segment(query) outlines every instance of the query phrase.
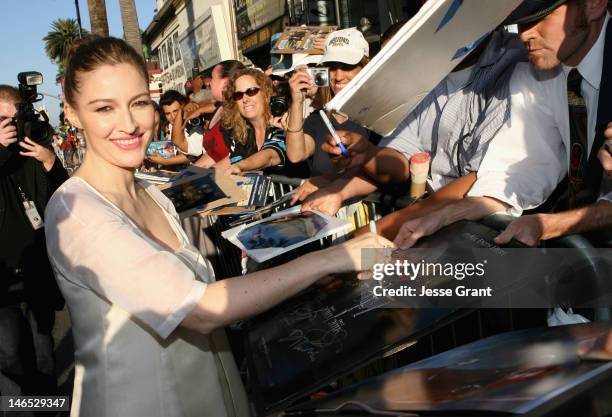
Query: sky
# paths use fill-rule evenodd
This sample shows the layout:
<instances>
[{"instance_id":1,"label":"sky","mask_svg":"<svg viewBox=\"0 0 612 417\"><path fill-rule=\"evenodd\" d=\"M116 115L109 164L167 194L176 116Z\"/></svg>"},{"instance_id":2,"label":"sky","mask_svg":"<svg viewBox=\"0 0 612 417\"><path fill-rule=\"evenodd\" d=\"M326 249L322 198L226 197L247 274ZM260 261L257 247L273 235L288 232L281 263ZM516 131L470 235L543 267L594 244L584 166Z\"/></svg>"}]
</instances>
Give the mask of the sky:
<instances>
[{"instance_id":1,"label":"sky","mask_svg":"<svg viewBox=\"0 0 612 417\"><path fill-rule=\"evenodd\" d=\"M0 55L0 84L17 85L17 73L25 71L37 71L43 73L44 83L39 87L39 91L56 96L61 95L61 87L55 83L55 77L57 73L57 66L51 62L45 53L43 38L49 31L53 21L59 18L76 18L75 0L0 0L1 13L0 36L3 45ZM106 4L110 36L123 37L123 32L118 0L106 0ZM135 0L140 28L144 30L153 19L156 4L155 0ZM60 109L58 100L50 97L45 97L43 102L49 113L52 125L57 126ZM87 0L78 0L83 28L91 30L87 6Z\"/></svg>"}]
</instances>

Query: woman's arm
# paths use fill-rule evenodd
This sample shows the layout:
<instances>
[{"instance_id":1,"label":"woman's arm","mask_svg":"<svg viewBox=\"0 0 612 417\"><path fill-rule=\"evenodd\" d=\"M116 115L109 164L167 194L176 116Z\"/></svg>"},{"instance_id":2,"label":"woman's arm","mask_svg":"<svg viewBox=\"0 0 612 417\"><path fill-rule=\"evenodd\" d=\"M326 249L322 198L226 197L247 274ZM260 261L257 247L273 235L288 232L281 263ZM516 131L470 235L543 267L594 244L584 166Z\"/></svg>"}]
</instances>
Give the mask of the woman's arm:
<instances>
[{"instance_id":1,"label":"woman's arm","mask_svg":"<svg viewBox=\"0 0 612 417\"><path fill-rule=\"evenodd\" d=\"M212 167L216 163L213 158L212 158L206 153L204 153L199 159L194 162L194 165L200 167L204 168L208 168Z\"/></svg>"},{"instance_id":2,"label":"woman's arm","mask_svg":"<svg viewBox=\"0 0 612 417\"><path fill-rule=\"evenodd\" d=\"M270 149L262 149L254 154L232 165L229 169L231 173L236 174L248 171L260 170L281 164L281 160L277 151Z\"/></svg>"},{"instance_id":3,"label":"woman's arm","mask_svg":"<svg viewBox=\"0 0 612 417\"><path fill-rule=\"evenodd\" d=\"M390 242L379 236L372 234L363 236L318 252L313 252L280 266L246 275L245 277L232 278L209 284L202 298L182 322L180 325L203 333L207 333L236 321L261 313L306 288L319 279L330 274L361 270L361 248L372 248L393 247Z\"/></svg>"},{"instance_id":4,"label":"woman's arm","mask_svg":"<svg viewBox=\"0 0 612 417\"><path fill-rule=\"evenodd\" d=\"M164 166L167 166L183 164L189 164L190 162L186 155L182 154L178 154L174 156L168 158L164 158L156 154L146 157L150 162Z\"/></svg>"},{"instance_id":5,"label":"woman's arm","mask_svg":"<svg viewBox=\"0 0 612 417\"><path fill-rule=\"evenodd\" d=\"M287 156L290 161L294 163L298 163L304 161L314 154L316 144L314 139L309 135L304 133L304 119L303 115L304 95L303 90L307 89L313 83L310 77L305 71L296 71L289 81L292 97L292 103L289 112L286 140L287 152Z\"/></svg>"}]
</instances>

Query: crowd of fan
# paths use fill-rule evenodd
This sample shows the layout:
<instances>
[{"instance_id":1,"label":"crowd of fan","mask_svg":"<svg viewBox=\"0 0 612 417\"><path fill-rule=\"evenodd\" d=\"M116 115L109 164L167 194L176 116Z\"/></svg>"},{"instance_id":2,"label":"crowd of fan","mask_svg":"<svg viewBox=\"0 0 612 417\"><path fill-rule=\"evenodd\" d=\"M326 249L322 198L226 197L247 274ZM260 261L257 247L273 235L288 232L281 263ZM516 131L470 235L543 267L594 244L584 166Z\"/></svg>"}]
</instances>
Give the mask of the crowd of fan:
<instances>
[{"instance_id":1,"label":"crowd of fan","mask_svg":"<svg viewBox=\"0 0 612 417\"><path fill-rule=\"evenodd\" d=\"M503 212L518 217L526 211L568 210L609 199L607 174L593 182L590 177L603 166L609 173L610 155L600 141L594 145L596 106L588 109L590 131L584 133L583 145L574 145L568 127L573 116L566 118L566 73L577 64L531 56L528 51L542 43L538 30L510 16L507 23L519 23L519 34L511 33L503 26L494 31L453 70L389 136L384 138L337 113L327 114L350 152L343 156L324 123L319 111L355 77L371 59L368 42L357 29L338 30L316 41L323 55L293 55L289 68L248 69L236 61L226 61L193 77L186 86L187 98L176 91L167 91L161 96L159 138L170 138L178 152L173 158L148 157L148 165L183 168L188 163L234 174L256 170L304 179L294 201L303 201L303 210L317 210L334 216L346 201L395 184L410 182L410 157L416 153L428 152L432 159L427 183L428 198L379 222L379 228L385 236L406 246L450 223L463 219L477 220L495 212ZM564 234L602 228L602 223L573 225L547 231L543 225L549 217L526 216L499 238L502 243L514 237L530 245ZM608 20L604 2L600 2L600 15L589 24L597 27L598 46L603 50L605 32L600 26ZM329 69L329 86L317 87L307 67L323 67ZM380 39L383 47L402 26L402 21L389 29ZM277 95L283 96L286 112L279 114L272 108ZM581 146L582 161L571 160L575 146ZM594 92L583 91L587 104L594 101ZM601 163L588 156L593 147Z\"/></svg>"}]
</instances>

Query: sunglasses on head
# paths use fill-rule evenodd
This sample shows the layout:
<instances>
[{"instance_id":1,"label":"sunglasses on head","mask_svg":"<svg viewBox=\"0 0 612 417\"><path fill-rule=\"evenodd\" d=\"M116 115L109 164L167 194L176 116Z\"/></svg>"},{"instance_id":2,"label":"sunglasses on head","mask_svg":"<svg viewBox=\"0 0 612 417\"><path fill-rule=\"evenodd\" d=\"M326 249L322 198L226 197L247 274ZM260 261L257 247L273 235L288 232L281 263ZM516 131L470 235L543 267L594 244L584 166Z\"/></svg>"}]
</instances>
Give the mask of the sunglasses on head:
<instances>
[{"instance_id":1,"label":"sunglasses on head","mask_svg":"<svg viewBox=\"0 0 612 417\"><path fill-rule=\"evenodd\" d=\"M233 97L234 101L238 101L242 99L245 94L250 97L252 97L256 95L260 91L260 87L253 87L249 88L243 92L239 91L236 91L233 95Z\"/></svg>"}]
</instances>

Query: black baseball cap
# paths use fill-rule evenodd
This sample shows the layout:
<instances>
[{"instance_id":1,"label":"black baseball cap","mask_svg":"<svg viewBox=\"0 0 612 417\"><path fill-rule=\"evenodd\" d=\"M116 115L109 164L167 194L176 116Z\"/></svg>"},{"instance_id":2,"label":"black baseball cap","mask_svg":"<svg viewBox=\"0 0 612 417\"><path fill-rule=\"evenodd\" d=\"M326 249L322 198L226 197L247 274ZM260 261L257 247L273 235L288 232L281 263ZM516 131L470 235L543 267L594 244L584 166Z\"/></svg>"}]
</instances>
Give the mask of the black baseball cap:
<instances>
[{"instance_id":1,"label":"black baseball cap","mask_svg":"<svg viewBox=\"0 0 612 417\"><path fill-rule=\"evenodd\" d=\"M542 19L568 0L524 0L508 17L502 25L525 24L530 23Z\"/></svg>"}]
</instances>

